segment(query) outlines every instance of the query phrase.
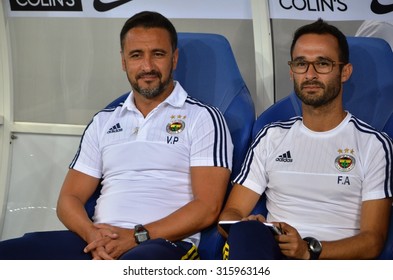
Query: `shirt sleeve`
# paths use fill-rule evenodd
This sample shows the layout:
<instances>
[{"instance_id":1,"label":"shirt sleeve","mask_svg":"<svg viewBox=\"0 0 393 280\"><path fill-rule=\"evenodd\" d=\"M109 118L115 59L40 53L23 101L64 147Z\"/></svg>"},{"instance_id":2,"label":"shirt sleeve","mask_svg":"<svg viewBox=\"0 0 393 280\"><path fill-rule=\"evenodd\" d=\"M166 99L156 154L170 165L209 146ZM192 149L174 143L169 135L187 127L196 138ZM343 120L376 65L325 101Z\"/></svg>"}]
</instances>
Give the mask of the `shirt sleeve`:
<instances>
[{"instance_id":1,"label":"shirt sleeve","mask_svg":"<svg viewBox=\"0 0 393 280\"><path fill-rule=\"evenodd\" d=\"M267 153L266 146L267 136L263 134L258 134L250 147L242 166L242 169L233 182L244 186L257 193L261 195L265 190L268 182L266 168Z\"/></svg>"},{"instance_id":2,"label":"shirt sleeve","mask_svg":"<svg viewBox=\"0 0 393 280\"><path fill-rule=\"evenodd\" d=\"M211 166L224 167L230 169L232 168L233 146L230 133L224 118L220 111L217 109L212 107L208 107L198 115L198 119L195 123L191 131L192 142L190 150L191 156L191 166Z\"/></svg>"},{"instance_id":3,"label":"shirt sleeve","mask_svg":"<svg viewBox=\"0 0 393 280\"><path fill-rule=\"evenodd\" d=\"M102 156L99 148L98 135L99 120L95 117L92 121L86 128L81 138L80 144L76 154L74 158L69 167L93 177L100 178L102 177Z\"/></svg>"},{"instance_id":4,"label":"shirt sleeve","mask_svg":"<svg viewBox=\"0 0 393 280\"><path fill-rule=\"evenodd\" d=\"M377 137L379 141L374 141L371 143L367 143L367 147L364 147L365 153L363 153L363 163L364 177L362 193L362 201L392 197L392 159L393 155L392 148L392 143L388 136L384 136L381 132Z\"/></svg>"}]
</instances>

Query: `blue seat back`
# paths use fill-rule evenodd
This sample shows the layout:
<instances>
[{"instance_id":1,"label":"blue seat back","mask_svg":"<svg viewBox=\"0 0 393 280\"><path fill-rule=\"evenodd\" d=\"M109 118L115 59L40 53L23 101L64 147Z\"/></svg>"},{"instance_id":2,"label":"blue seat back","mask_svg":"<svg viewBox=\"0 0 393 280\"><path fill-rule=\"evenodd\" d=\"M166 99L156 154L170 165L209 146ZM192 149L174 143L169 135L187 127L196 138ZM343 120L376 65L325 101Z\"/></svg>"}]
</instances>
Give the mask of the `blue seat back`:
<instances>
[{"instance_id":1,"label":"blue seat back","mask_svg":"<svg viewBox=\"0 0 393 280\"><path fill-rule=\"evenodd\" d=\"M354 70L352 76L344 85L344 92L343 97L344 103L344 107L360 119L365 121L379 130L383 130L393 114L393 53L387 42L379 38L359 37L349 37L348 41L350 48L350 61L353 65Z\"/></svg>"},{"instance_id":2,"label":"blue seat back","mask_svg":"<svg viewBox=\"0 0 393 280\"><path fill-rule=\"evenodd\" d=\"M251 96L239 70L237 63L230 45L225 37L217 34L195 33L179 33L179 59L177 67L175 71L174 78L180 82L184 88L191 96L216 107L223 113L230 131L234 147L232 173L232 177L240 171L241 165L251 141L251 134L255 118L255 109ZM202 259L222 259L222 249L224 244L224 240L218 232L216 226L213 225L202 232L199 248L199 252ZM227 194L232 186L229 184Z\"/></svg>"},{"instance_id":3,"label":"blue seat back","mask_svg":"<svg viewBox=\"0 0 393 280\"><path fill-rule=\"evenodd\" d=\"M343 95L344 108L357 117L378 129L384 131L393 139L393 53L386 41L377 38L363 37L348 37L348 42L350 50L350 61L353 65L354 69L351 78L344 84ZM274 121L285 120L295 116L301 115L301 102L293 91L286 97L278 101L260 115L255 122L253 130L253 138L262 127ZM388 238L384 249L379 259L393 259L393 208L392 208ZM252 212L266 214L265 198L263 197Z\"/></svg>"},{"instance_id":4,"label":"blue seat back","mask_svg":"<svg viewBox=\"0 0 393 280\"><path fill-rule=\"evenodd\" d=\"M224 36L216 34L196 33L179 33L178 36L179 59L177 68L175 71L174 78L179 81L187 92L193 97L198 99L203 102L216 107L223 113L230 131L234 145L233 174L240 170L241 164L250 143L251 133L255 119L255 111L253 102L250 94L240 72L230 44Z\"/></svg>"}]
</instances>

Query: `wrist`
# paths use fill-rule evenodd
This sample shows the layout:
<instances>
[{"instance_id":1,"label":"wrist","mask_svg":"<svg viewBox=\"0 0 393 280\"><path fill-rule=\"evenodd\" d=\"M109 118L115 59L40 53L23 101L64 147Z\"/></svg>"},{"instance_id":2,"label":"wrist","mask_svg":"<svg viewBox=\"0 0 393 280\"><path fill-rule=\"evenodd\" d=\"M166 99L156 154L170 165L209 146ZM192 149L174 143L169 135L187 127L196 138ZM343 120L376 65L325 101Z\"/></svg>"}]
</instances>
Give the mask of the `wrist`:
<instances>
[{"instance_id":1,"label":"wrist","mask_svg":"<svg viewBox=\"0 0 393 280\"><path fill-rule=\"evenodd\" d=\"M90 243L96 234L97 229L91 221L87 226L83 227L80 228L83 229L79 232L75 230L76 233L84 240L88 243Z\"/></svg>"},{"instance_id":2,"label":"wrist","mask_svg":"<svg viewBox=\"0 0 393 280\"><path fill-rule=\"evenodd\" d=\"M302 239L307 242L307 243L309 258L307 259L311 260L315 260L319 259L320 255L322 251L322 245L320 241L315 238L311 237L305 237L307 238Z\"/></svg>"},{"instance_id":3,"label":"wrist","mask_svg":"<svg viewBox=\"0 0 393 280\"><path fill-rule=\"evenodd\" d=\"M301 259L305 260L309 260L311 259L311 255L309 251L308 242L303 239L304 245L304 252L301 258Z\"/></svg>"},{"instance_id":4,"label":"wrist","mask_svg":"<svg viewBox=\"0 0 393 280\"><path fill-rule=\"evenodd\" d=\"M139 244L146 241L150 239L149 231L143 226L143 225L139 224L134 227L133 233L135 240L136 243Z\"/></svg>"}]
</instances>

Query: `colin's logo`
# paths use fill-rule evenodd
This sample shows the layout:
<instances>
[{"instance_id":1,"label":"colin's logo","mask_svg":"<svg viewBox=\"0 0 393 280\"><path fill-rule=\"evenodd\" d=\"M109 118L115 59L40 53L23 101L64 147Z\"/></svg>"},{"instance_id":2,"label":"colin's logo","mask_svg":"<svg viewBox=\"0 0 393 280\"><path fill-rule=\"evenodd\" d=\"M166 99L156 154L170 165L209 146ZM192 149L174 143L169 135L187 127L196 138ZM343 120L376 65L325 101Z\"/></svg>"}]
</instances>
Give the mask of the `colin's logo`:
<instances>
[{"instance_id":1,"label":"colin's logo","mask_svg":"<svg viewBox=\"0 0 393 280\"><path fill-rule=\"evenodd\" d=\"M83 11L82 4L82 0L10 0L10 7L12 11L54 11L58 12L61 11L65 12L69 11L72 12L79 11ZM93 5L94 9L99 12L106 12L113 9L132 1L133 0L116 0L108 1L94 0Z\"/></svg>"},{"instance_id":2,"label":"colin's logo","mask_svg":"<svg viewBox=\"0 0 393 280\"><path fill-rule=\"evenodd\" d=\"M12 11L61 11L66 12L70 11L74 12L78 11L82 11L82 0L65 0L61 1L57 0L10 0L10 7Z\"/></svg>"}]
</instances>

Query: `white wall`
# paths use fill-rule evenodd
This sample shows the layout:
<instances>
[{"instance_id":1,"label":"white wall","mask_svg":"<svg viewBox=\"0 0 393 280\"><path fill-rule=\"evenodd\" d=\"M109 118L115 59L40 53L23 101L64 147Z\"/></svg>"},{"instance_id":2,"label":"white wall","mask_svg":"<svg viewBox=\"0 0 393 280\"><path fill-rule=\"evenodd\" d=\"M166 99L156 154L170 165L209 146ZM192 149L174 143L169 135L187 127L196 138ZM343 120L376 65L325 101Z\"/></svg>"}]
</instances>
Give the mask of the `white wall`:
<instances>
[{"instance_id":1,"label":"white wall","mask_svg":"<svg viewBox=\"0 0 393 280\"><path fill-rule=\"evenodd\" d=\"M68 165L72 159L79 142L79 136L54 135L21 133L13 133L11 174L9 190L4 222L4 228L1 238L6 239L22 235L26 232L59 229L65 229L56 217L56 203L61 185L67 170Z\"/></svg>"}]
</instances>

